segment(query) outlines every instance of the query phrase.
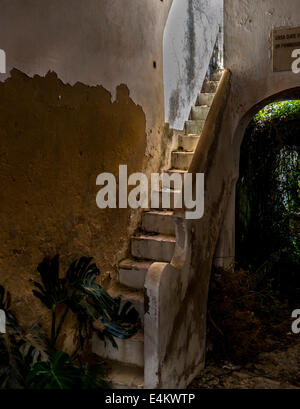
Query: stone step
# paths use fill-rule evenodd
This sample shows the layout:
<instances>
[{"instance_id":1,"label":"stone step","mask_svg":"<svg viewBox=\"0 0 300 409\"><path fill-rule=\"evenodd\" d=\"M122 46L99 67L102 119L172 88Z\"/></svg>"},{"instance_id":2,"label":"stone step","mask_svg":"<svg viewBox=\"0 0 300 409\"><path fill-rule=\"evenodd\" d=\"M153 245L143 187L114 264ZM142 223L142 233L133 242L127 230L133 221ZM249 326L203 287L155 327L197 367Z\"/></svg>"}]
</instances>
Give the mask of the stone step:
<instances>
[{"instance_id":1,"label":"stone step","mask_svg":"<svg viewBox=\"0 0 300 409\"><path fill-rule=\"evenodd\" d=\"M171 188L162 187L158 190L152 190L151 193L151 210L169 210L182 207L182 189L178 190L173 188L175 187L171 185ZM175 205L175 202L179 204Z\"/></svg>"},{"instance_id":2,"label":"stone step","mask_svg":"<svg viewBox=\"0 0 300 409\"><path fill-rule=\"evenodd\" d=\"M144 366L144 335L142 329L132 337L128 339L120 339L114 336L114 339L117 345L117 348L114 347L109 340L102 341L95 332L93 335L92 340L92 352L104 359L107 359L111 361L121 362L122 364L133 365L143 368Z\"/></svg>"},{"instance_id":3,"label":"stone step","mask_svg":"<svg viewBox=\"0 0 300 409\"><path fill-rule=\"evenodd\" d=\"M153 232L168 235L175 235L175 230L173 218L173 211L167 211L151 210L143 213L142 218L142 229L147 232Z\"/></svg>"},{"instance_id":4,"label":"stone step","mask_svg":"<svg viewBox=\"0 0 300 409\"><path fill-rule=\"evenodd\" d=\"M191 119L194 120L206 120L207 117L209 112L210 108L209 106L194 106L196 107L192 107L191 114Z\"/></svg>"},{"instance_id":5,"label":"stone step","mask_svg":"<svg viewBox=\"0 0 300 409\"><path fill-rule=\"evenodd\" d=\"M170 262L173 257L175 246L176 241L174 236L158 234L156 235L145 235L133 236L131 239L131 252L134 257L141 259L145 259L166 262Z\"/></svg>"},{"instance_id":6,"label":"stone step","mask_svg":"<svg viewBox=\"0 0 300 409\"><path fill-rule=\"evenodd\" d=\"M214 93L202 93L198 94L196 105L199 106L203 105L207 106L211 106L213 99L215 95Z\"/></svg>"},{"instance_id":7,"label":"stone step","mask_svg":"<svg viewBox=\"0 0 300 409\"><path fill-rule=\"evenodd\" d=\"M199 140L199 135L179 135L178 138L178 146L181 147L186 151L193 151L195 150Z\"/></svg>"},{"instance_id":8,"label":"stone step","mask_svg":"<svg viewBox=\"0 0 300 409\"><path fill-rule=\"evenodd\" d=\"M120 297L122 301L121 306L123 306L127 301L131 302L133 306L137 311L139 314L140 319L143 326L144 320L144 292L141 290L137 290L129 288L123 285L117 284L115 284L107 290L110 295L114 298Z\"/></svg>"},{"instance_id":9,"label":"stone step","mask_svg":"<svg viewBox=\"0 0 300 409\"><path fill-rule=\"evenodd\" d=\"M171 174L167 171L165 171L161 174L163 175L162 179L160 179L159 184L159 189L172 189L172 190L177 188L181 189L180 178L179 180L177 176L174 176L174 174L175 173ZM176 185L177 179L179 184L177 187ZM175 182L174 180L175 178Z\"/></svg>"},{"instance_id":10,"label":"stone step","mask_svg":"<svg viewBox=\"0 0 300 409\"><path fill-rule=\"evenodd\" d=\"M180 174L182 176L187 173L187 170L176 169L170 168L172 169L167 169L169 170L165 171L171 175L175 173Z\"/></svg>"},{"instance_id":11,"label":"stone step","mask_svg":"<svg viewBox=\"0 0 300 409\"><path fill-rule=\"evenodd\" d=\"M131 259L125 259L119 263L119 282L123 285L131 288L140 289L144 289L145 277L147 272L152 262L144 260L140 261Z\"/></svg>"},{"instance_id":12,"label":"stone step","mask_svg":"<svg viewBox=\"0 0 300 409\"><path fill-rule=\"evenodd\" d=\"M216 93L217 88L219 83L218 81L204 81L203 87L202 91L205 93Z\"/></svg>"},{"instance_id":13,"label":"stone step","mask_svg":"<svg viewBox=\"0 0 300 409\"><path fill-rule=\"evenodd\" d=\"M182 185L183 187L184 178L184 174L187 173L187 170L175 169L170 169L165 172L171 176L175 174L177 174L181 177ZM175 187L173 182L171 180L170 187L172 189L176 188ZM186 137L188 137L187 135Z\"/></svg>"},{"instance_id":14,"label":"stone step","mask_svg":"<svg viewBox=\"0 0 300 409\"><path fill-rule=\"evenodd\" d=\"M196 135L200 135L203 129L205 121L203 120L189 120L185 122L185 132L188 136L189 134Z\"/></svg>"},{"instance_id":15,"label":"stone step","mask_svg":"<svg viewBox=\"0 0 300 409\"><path fill-rule=\"evenodd\" d=\"M121 363L109 361L110 362L106 362L107 368L106 380L112 389L143 389L144 385L144 369L139 367L121 364Z\"/></svg>"},{"instance_id":16,"label":"stone step","mask_svg":"<svg viewBox=\"0 0 300 409\"><path fill-rule=\"evenodd\" d=\"M185 170L189 170L188 169L191 163L194 152L183 152L177 151L179 152L172 152L171 160L172 168Z\"/></svg>"},{"instance_id":17,"label":"stone step","mask_svg":"<svg viewBox=\"0 0 300 409\"><path fill-rule=\"evenodd\" d=\"M213 71L210 76L210 80L213 81L220 81L221 78L223 73L223 70L215 70L217 71Z\"/></svg>"}]
</instances>

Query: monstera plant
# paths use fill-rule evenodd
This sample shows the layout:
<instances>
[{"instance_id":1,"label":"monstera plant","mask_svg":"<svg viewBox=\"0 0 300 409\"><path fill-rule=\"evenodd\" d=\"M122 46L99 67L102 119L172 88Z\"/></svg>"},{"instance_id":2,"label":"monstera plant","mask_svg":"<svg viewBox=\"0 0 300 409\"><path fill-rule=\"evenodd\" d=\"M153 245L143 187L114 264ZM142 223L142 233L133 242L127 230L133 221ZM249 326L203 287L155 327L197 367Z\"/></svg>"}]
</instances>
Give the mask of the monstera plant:
<instances>
[{"instance_id":1,"label":"monstera plant","mask_svg":"<svg viewBox=\"0 0 300 409\"><path fill-rule=\"evenodd\" d=\"M69 310L76 314L79 324L79 340L82 346L87 336L92 330L96 330L95 322L100 320L101 326L97 325L99 337L102 339L106 337L116 346L114 337L125 339L131 337L137 331L138 325L138 313L129 302L122 305L120 298L115 299L110 296L95 280L99 274L99 270L95 263L91 263L92 258L82 257L72 263L62 278L59 275L59 257L58 255L51 259L46 258L37 266L41 277L42 283L34 282L35 287L39 290L33 290L34 295L39 298L44 305L51 311L52 317L50 344L54 347L67 314ZM65 309L57 324L57 307L62 304Z\"/></svg>"},{"instance_id":2,"label":"monstera plant","mask_svg":"<svg viewBox=\"0 0 300 409\"><path fill-rule=\"evenodd\" d=\"M34 282L33 294L48 308L51 314L51 328L49 337L45 335L37 322L27 332L22 329L10 308L11 304L10 294L0 285L0 308L6 313L6 334L0 334L0 389L32 388L37 389L96 389L108 386L103 379L104 370L101 362L90 366L81 362L78 350L82 350L92 331L96 331L101 340L107 339L116 347L115 337L123 339L133 336L140 325L137 311L128 302L123 305L120 298L113 299L95 280L100 273L95 263L91 262L93 258L83 257L74 261L61 277L59 270L59 255L52 258L45 258L37 267L42 282ZM63 351L56 350L57 340L69 311L73 312L78 318L78 343L76 353L71 357Z\"/></svg>"}]
</instances>

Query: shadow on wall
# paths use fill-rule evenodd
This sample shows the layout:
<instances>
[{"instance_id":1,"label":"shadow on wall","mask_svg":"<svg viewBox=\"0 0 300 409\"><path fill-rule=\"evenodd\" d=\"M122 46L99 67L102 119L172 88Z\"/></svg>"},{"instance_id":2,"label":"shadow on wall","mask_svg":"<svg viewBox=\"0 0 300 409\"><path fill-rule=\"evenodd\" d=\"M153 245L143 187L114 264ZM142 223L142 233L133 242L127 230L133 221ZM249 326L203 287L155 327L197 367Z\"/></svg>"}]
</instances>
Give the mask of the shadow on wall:
<instances>
[{"instance_id":1,"label":"shadow on wall","mask_svg":"<svg viewBox=\"0 0 300 409\"><path fill-rule=\"evenodd\" d=\"M174 0L171 8L164 33L164 41L163 45L164 59L164 79L165 101L166 112L165 119L173 129L183 129L184 121L188 119L191 106L195 103L198 92L200 92L209 65L220 28L223 26L223 0Z\"/></svg>"},{"instance_id":2,"label":"shadow on wall","mask_svg":"<svg viewBox=\"0 0 300 409\"><path fill-rule=\"evenodd\" d=\"M90 87L80 83L71 86L60 81L55 73L49 72L45 77L35 76L31 78L16 70L12 70L10 78L0 85L0 136L1 140L0 157L1 202L0 222L1 228L0 281L12 294L16 307L16 313L22 325L28 325L42 317L43 311L31 294L32 287L29 278L37 279L36 267L43 257L60 253L63 266L68 265L74 258L84 255L93 256L103 275L104 284L115 278L115 264L126 254L128 231L134 213L126 209L110 209L100 210L96 205L96 194L99 189L96 185L96 176L102 172L110 172L117 175L119 164L127 164L129 173L140 171L143 166L146 143L146 119L142 108L133 102L126 85L118 85L116 101L112 102L110 93L101 86Z\"/></svg>"}]
</instances>

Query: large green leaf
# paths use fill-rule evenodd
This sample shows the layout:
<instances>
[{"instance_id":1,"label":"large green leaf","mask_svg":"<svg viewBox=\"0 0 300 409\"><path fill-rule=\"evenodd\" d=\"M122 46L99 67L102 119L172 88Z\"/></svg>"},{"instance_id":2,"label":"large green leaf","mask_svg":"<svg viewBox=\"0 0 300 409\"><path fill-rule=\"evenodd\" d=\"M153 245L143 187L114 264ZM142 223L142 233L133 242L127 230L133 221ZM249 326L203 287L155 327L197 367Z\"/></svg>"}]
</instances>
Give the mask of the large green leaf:
<instances>
[{"instance_id":1,"label":"large green leaf","mask_svg":"<svg viewBox=\"0 0 300 409\"><path fill-rule=\"evenodd\" d=\"M95 263L90 264L92 258L85 257L81 257L78 262L76 259L70 266L66 274L66 279L69 285L75 290L79 290L92 298L93 303L97 311L98 316L103 315L110 318L117 305L115 301L99 284L95 283L95 279L99 273L99 269L97 268Z\"/></svg>"},{"instance_id":2,"label":"large green leaf","mask_svg":"<svg viewBox=\"0 0 300 409\"><path fill-rule=\"evenodd\" d=\"M45 306L51 310L53 310L57 305L65 302L67 298L67 290L65 286L65 279L59 279L59 257L57 254L53 259L46 258L39 264L37 269L40 274L43 285L37 282L34 282L35 287L37 287L40 291L33 290L34 295L40 299Z\"/></svg>"},{"instance_id":3,"label":"large green leaf","mask_svg":"<svg viewBox=\"0 0 300 409\"><path fill-rule=\"evenodd\" d=\"M87 365L83 366L77 366L69 356L62 351L57 351L48 362L43 362L37 363L33 366L28 375L26 380L29 388L32 389L92 389L108 388L107 383L103 380L104 374L103 365L100 363L96 364L89 368Z\"/></svg>"},{"instance_id":4,"label":"large green leaf","mask_svg":"<svg viewBox=\"0 0 300 409\"><path fill-rule=\"evenodd\" d=\"M74 389L80 385L80 377L81 375L80 368L76 367L70 357L62 351L57 351L48 362L40 362L35 364L30 371L26 380L27 384L30 389Z\"/></svg>"}]
</instances>

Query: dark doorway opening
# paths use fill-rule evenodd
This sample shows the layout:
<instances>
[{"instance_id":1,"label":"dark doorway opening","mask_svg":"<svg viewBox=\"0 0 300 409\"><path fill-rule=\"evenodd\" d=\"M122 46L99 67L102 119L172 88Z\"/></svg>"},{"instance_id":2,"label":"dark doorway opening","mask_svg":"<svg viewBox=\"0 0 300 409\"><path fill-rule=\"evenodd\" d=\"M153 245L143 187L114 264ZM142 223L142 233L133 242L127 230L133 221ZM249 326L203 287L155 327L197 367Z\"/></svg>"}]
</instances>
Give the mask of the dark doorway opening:
<instances>
[{"instance_id":1,"label":"dark doorway opening","mask_svg":"<svg viewBox=\"0 0 300 409\"><path fill-rule=\"evenodd\" d=\"M257 291L262 291L268 289L270 295L282 300L286 300L291 307L297 307L300 300L300 206L299 202L300 172L300 147L299 143L300 131L300 101L290 100L269 104L255 116L247 128L241 148L240 163L240 174L236 191L236 259L238 266L248 271L251 276Z\"/></svg>"},{"instance_id":2,"label":"dark doorway opening","mask_svg":"<svg viewBox=\"0 0 300 409\"><path fill-rule=\"evenodd\" d=\"M244 365L256 361L262 352L270 353L290 347L292 343L297 341L297 337L291 333L292 310L300 308L300 255L299 218L300 214L299 187L299 172L300 100L288 100L269 104L254 116L246 129L240 151L240 172L236 190L236 264L234 268L213 270L211 279L208 303L207 326L208 361L223 363L227 361Z\"/></svg>"}]
</instances>

